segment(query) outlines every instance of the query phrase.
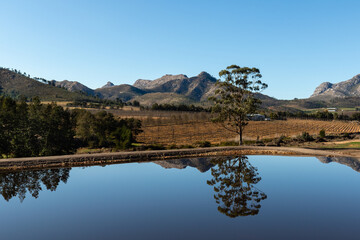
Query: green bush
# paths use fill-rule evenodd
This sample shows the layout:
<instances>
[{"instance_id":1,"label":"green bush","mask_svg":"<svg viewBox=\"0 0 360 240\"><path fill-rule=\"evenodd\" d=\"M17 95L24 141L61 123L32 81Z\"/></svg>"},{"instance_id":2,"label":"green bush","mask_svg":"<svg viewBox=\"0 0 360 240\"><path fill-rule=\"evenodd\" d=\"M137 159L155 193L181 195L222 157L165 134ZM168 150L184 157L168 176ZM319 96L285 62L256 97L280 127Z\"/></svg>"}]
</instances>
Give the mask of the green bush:
<instances>
[{"instance_id":1,"label":"green bush","mask_svg":"<svg viewBox=\"0 0 360 240\"><path fill-rule=\"evenodd\" d=\"M237 146L240 144L238 142L232 141L226 141L224 142L220 142L220 146Z\"/></svg>"},{"instance_id":2,"label":"green bush","mask_svg":"<svg viewBox=\"0 0 360 240\"><path fill-rule=\"evenodd\" d=\"M301 136L301 139L305 141L312 141L315 139L307 132L303 132Z\"/></svg>"},{"instance_id":3,"label":"green bush","mask_svg":"<svg viewBox=\"0 0 360 240\"><path fill-rule=\"evenodd\" d=\"M320 138L325 138L326 136L325 130L323 128L319 133Z\"/></svg>"},{"instance_id":4,"label":"green bush","mask_svg":"<svg viewBox=\"0 0 360 240\"><path fill-rule=\"evenodd\" d=\"M132 133L130 129L125 126L120 126L122 127L118 127L115 131L111 133L110 138L111 136L112 141L115 145L115 148L118 149L127 149L131 147L132 143Z\"/></svg>"},{"instance_id":5,"label":"green bush","mask_svg":"<svg viewBox=\"0 0 360 240\"><path fill-rule=\"evenodd\" d=\"M345 138L350 138L350 134L348 133L344 133L341 135Z\"/></svg>"}]
</instances>

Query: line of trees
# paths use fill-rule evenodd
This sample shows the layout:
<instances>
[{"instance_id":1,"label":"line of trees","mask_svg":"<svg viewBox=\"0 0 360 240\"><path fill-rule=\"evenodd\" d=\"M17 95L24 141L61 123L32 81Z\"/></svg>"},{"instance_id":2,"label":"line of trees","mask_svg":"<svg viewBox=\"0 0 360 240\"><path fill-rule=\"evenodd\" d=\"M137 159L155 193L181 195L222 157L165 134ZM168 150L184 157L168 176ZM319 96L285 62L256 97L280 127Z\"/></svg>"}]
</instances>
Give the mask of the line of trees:
<instances>
[{"instance_id":1,"label":"line of trees","mask_svg":"<svg viewBox=\"0 0 360 240\"><path fill-rule=\"evenodd\" d=\"M182 104L178 105L170 104L160 104L154 103L151 107L150 109L152 110L163 111L180 111L199 112L210 112L210 110L209 108L205 108L200 106L196 106L192 104L190 105Z\"/></svg>"},{"instance_id":2,"label":"line of trees","mask_svg":"<svg viewBox=\"0 0 360 240\"><path fill-rule=\"evenodd\" d=\"M66 107L73 107L92 108L102 109L108 107L109 107L112 109L117 108L115 109L123 108L123 106L127 105L120 99L118 99L115 101L104 99L100 99L97 101L92 101L86 100L88 101L80 100L76 100L70 103L67 103Z\"/></svg>"},{"instance_id":3,"label":"line of trees","mask_svg":"<svg viewBox=\"0 0 360 240\"><path fill-rule=\"evenodd\" d=\"M283 112L279 111L281 112L273 112L269 114L269 117L274 120L285 120L288 118L292 118L311 119L332 120L356 120L360 121L360 113L353 113L352 115L340 114L338 112L318 111L314 113L299 112L295 113L289 112Z\"/></svg>"},{"instance_id":4,"label":"line of trees","mask_svg":"<svg viewBox=\"0 0 360 240\"><path fill-rule=\"evenodd\" d=\"M0 157L4 158L11 157L43 156L67 154L72 153L79 147L109 147L119 149L129 148L135 140L135 136L141 132L141 121L133 119L117 119L111 114L104 111L93 114L84 110L78 110L70 111L54 104L41 104L39 98L34 98L32 102L28 103L23 99L16 101L9 97L0 97Z\"/></svg>"},{"instance_id":5,"label":"line of trees","mask_svg":"<svg viewBox=\"0 0 360 240\"><path fill-rule=\"evenodd\" d=\"M125 119L117 119L110 113L103 111L93 114L88 111L81 109L76 109L72 111L72 118L76 127L77 146L84 147L97 148L104 147L108 148L125 149L130 148L135 141L135 136L142 132L141 127L141 121L133 118Z\"/></svg>"}]
</instances>

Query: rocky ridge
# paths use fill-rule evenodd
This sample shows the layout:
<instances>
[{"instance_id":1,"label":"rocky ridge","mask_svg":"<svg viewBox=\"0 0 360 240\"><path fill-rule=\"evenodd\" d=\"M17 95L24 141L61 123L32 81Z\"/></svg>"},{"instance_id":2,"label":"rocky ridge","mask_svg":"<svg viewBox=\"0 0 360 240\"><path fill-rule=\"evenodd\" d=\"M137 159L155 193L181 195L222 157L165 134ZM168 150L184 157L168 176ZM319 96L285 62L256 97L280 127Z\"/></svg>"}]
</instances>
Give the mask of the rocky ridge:
<instances>
[{"instance_id":1,"label":"rocky ridge","mask_svg":"<svg viewBox=\"0 0 360 240\"><path fill-rule=\"evenodd\" d=\"M311 96L310 98L334 98L355 97L360 97L360 74L359 74L348 80L333 84L329 82L325 82L319 85Z\"/></svg>"},{"instance_id":2,"label":"rocky ridge","mask_svg":"<svg viewBox=\"0 0 360 240\"><path fill-rule=\"evenodd\" d=\"M72 92L80 92L84 93L88 95L94 96L96 95L94 91L86 86L76 81L67 81L69 80L57 81L54 80L50 81L53 85L57 87L64 88L69 91Z\"/></svg>"}]
</instances>

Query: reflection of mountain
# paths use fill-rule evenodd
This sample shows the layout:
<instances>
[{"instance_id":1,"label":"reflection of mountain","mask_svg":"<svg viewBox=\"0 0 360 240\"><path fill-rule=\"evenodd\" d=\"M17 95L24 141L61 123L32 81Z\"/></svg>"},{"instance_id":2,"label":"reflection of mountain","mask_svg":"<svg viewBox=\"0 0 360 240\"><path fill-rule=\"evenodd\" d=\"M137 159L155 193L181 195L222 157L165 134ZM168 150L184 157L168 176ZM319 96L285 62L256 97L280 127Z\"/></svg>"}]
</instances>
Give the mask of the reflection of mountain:
<instances>
[{"instance_id":1,"label":"reflection of mountain","mask_svg":"<svg viewBox=\"0 0 360 240\"><path fill-rule=\"evenodd\" d=\"M55 191L61 181L66 183L69 177L70 168L61 168L59 169L51 169L37 170L16 172L0 173L0 192L6 201L8 201L12 198L18 196L21 202L25 199L27 191L35 198L39 197L39 192L43 190L42 185L46 186L46 190Z\"/></svg>"},{"instance_id":2,"label":"reflection of mountain","mask_svg":"<svg viewBox=\"0 0 360 240\"><path fill-rule=\"evenodd\" d=\"M166 169L171 168L183 169L189 166L192 167L196 168L201 172L205 172L209 170L213 165L211 162L212 161L208 158L195 158L191 159L182 159L166 160L153 162L161 166Z\"/></svg>"},{"instance_id":3,"label":"reflection of mountain","mask_svg":"<svg viewBox=\"0 0 360 240\"><path fill-rule=\"evenodd\" d=\"M358 172L360 172L360 160L359 158L345 157L317 157L318 160L324 163L336 162L350 167L354 170Z\"/></svg>"}]
</instances>

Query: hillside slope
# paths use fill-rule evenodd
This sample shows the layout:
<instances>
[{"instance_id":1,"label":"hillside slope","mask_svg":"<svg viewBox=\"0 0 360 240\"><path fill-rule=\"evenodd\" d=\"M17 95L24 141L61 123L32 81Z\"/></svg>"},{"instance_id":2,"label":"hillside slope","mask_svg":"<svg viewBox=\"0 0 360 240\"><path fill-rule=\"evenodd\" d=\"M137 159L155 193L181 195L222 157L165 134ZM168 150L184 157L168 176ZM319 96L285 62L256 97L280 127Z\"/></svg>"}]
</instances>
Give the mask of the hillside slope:
<instances>
[{"instance_id":1,"label":"hillside slope","mask_svg":"<svg viewBox=\"0 0 360 240\"><path fill-rule=\"evenodd\" d=\"M186 97L193 101L207 101L208 96L212 95L215 89L214 85L217 80L209 74L205 72L201 72L199 75L189 78L185 75L181 74L177 75L164 75L163 77L153 80L137 80L134 84L134 86L153 93L175 93Z\"/></svg>"},{"instance_id":2,"label":"hillside slope","mask_svg":"<svg viewBox=\"0 0 360 240\"><path fill-rule=\"evenodd\" d=\"M123 101L129 101L133 99L134 97L143 95L147 93L147 91L137 88L131 85L125 84L120 84L122 85L117 85L99 88L95 90L95 94L98 94L101 98L113 100L120 99Z\"/></svg>"},{"instance_id":3,"label":"hillside slope","mask_svg":"<svg viewBox=\"0 0 360 240\"><path fill-rule=\"evenodd\" d=\"M4 68L0 68L0 94L12 96L12 97L23 96L30 98L37 96L39 96L41 100L50 101L66 101L83 100L87 100L91 98L83 94L68 91L65 89L49 85L49 84L42 83L29 77L19 73Z\"/></svg>"},{"instance_id":4,"label":"hillside slope","mask_svg":"<svg viewBox=\"0 0 360 240\"><path fill-rule=\"evenodd\" d=\"M71 92L75 92L84 93L88 95L95 96L95 91L82 84L76 81L67 81L69 80L58 81L52 80L51 82L54 86L64 88L69 91Z\"/></svg>"}]
</instances>

